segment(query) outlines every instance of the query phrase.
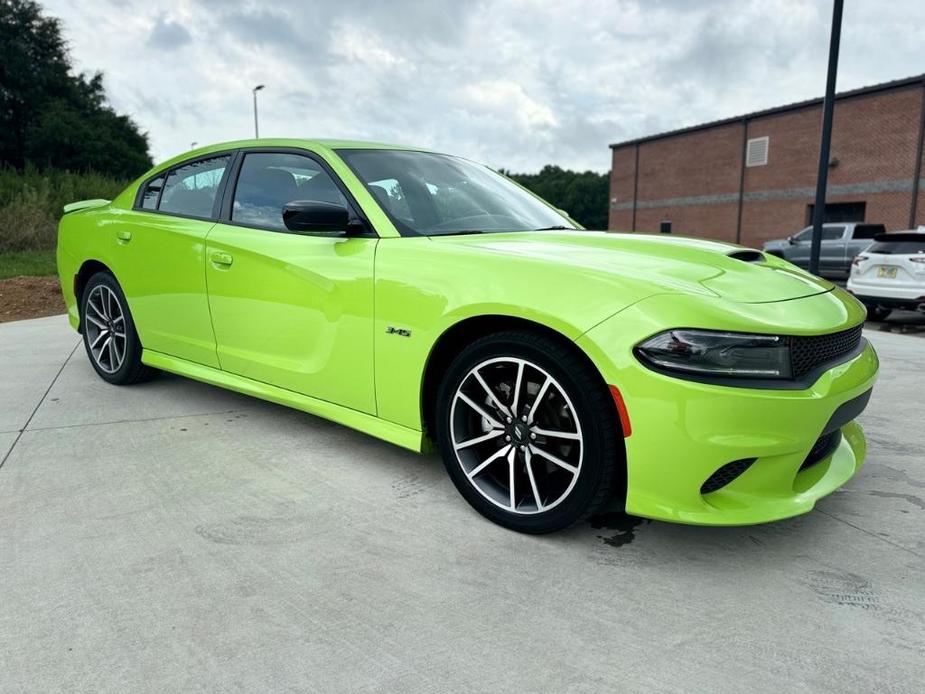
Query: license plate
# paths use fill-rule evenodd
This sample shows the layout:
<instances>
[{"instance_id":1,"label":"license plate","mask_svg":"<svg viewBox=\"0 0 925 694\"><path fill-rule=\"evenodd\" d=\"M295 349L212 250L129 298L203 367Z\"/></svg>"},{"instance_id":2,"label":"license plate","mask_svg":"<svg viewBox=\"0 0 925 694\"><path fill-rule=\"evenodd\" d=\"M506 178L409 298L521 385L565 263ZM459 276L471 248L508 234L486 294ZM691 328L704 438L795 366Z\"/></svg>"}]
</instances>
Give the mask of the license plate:
<instances>
[{"instance_id":1,"label":"license plate","mask_svg":"<svg viewBox=\"0 0 925 694\"><path fill-rule=\"evenodd\" d=\"M885 278L892 279L896 277L897 273L897 267L890 267L880 266L877 270L877 277L881 278Z\"/></svg>"}]
</instances>

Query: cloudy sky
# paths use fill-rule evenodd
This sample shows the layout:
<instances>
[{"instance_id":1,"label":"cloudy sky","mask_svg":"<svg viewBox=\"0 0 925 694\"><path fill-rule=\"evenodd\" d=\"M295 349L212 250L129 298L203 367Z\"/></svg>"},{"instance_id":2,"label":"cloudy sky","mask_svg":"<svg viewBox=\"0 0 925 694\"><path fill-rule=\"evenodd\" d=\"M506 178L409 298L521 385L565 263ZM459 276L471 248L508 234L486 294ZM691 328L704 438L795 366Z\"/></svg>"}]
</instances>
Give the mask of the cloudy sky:
<instances>
[{"instance_id":1,"label":"cloudy sky","mask_svg":"<svg viewBox=\"0 0 925 694\"><path fill-rule=\"evenodd\" d=\"M77 69L104 71L110 100L117 110L130 114L148 133L156 162L189 148L191 141L202 144L253 136L251 88L260 82L260 127L262 136L337 137L416 144L450 152L516 171L534 171L546 163L603 171L609 169L608 143L821 95L824 87L831 2L810 0L449 0L275 0L269 3L232 0L43 0L48 12L62 18ZM920 0L846 0L838 89L843 90L925 72L921 27L925 25L925 3Z\"/></svg>"}]
</instances>

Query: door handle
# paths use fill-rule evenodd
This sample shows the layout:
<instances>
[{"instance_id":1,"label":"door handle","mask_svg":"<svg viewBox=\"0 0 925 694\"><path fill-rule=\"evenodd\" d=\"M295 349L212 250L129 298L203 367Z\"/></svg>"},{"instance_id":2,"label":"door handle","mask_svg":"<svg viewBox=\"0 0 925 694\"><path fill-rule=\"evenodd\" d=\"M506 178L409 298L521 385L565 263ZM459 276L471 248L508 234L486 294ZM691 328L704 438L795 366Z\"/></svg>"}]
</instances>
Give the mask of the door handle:
<instances>
[{"instance_id":1,"label":"door handle","mask_svg":"<svg viewBox=\"0 0 925 694\"><path fill-rule=\"evenodd\" d=\"M116 232L117 240L122 243L128 243L132 239L132 235L131 231L125 230L120 230Z\"/></svg>"},{"instance_id":2,"label":"door handle","mask_svg":"<svg viewBox=\"0 0 925 694\"><path fill-rule=\"evenodd\" d=\"M230 254L223 252L214 252L211 256L211 260L213 264L226 267L231 265L233 262L233 258Z\"/></svg>"}]
</instances>

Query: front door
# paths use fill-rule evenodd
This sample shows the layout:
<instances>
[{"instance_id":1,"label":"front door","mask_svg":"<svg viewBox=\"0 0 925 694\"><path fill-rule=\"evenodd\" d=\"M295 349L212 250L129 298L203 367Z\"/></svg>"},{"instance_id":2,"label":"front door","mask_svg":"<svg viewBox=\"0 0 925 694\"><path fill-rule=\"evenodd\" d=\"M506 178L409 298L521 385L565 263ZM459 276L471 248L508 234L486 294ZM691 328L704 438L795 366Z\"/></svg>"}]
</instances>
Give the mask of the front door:
<instances>
[{"instance_id":1,"label":"front door","mask_svg":"<svg viewBox=\"0 0 925 694\"><path fill-rule=\"evenodd\" d=\"M315 200L350 205L326 169L314 157L288 152L246 152L235 184L226 195L233 196L226 217L207 235L206 276L212 320L222 370L368 413L375 413L373 369L373 267L377 239L295 234L287 230L281 217L284 204L297 200Z\"/></svg>"}]
</instances>

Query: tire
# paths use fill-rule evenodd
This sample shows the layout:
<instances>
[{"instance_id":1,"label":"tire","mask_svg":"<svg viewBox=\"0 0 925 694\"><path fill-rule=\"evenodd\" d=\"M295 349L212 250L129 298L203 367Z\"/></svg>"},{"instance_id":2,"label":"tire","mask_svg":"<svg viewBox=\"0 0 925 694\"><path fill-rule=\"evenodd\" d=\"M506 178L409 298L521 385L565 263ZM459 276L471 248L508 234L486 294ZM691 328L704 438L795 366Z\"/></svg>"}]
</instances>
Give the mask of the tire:
<instances>
[{"instance_id":1,"label":"tire","mask_svg":"<svg viewBox=\"0 0 925 694\"><path fill-rule=\"evenodd\" d=\"M98 272L89 279L81 296L80 313L84 346L91 364L101 379L115 385L128 385L150 379L157 371L141 363L142 347L125 297L116 279L109 272Z\"/></svg>"},{"instance_id":2,"label":"tire","mask_svg":"<svg viewBox=\"0 0 925 694\"><path fill-rule=\"evenodd\" d=\"M868 320L879 321L883 321L892 313L892 309L882 307L868 306L867 313Z\"/></svg>"},{"instance_id":3,"label":"tire","mask_svg":"<svg viewBox=\"0 0 925 694\"><path fill-rule=\"evenodd\" d=\"M461 495L482 515L505 528L538 535L563 529L599 511L619 491L625 492L625 457L618 416L611 395L599 374L569 346L541 335L523 331L510 331L481 338L464 349L452 362L438 390L436 410L437 438L446 469ZM520 372L520 384L514 413L514 386ZM509 493L513 477L514 494Z\"/></svg>"}]
</instances>

